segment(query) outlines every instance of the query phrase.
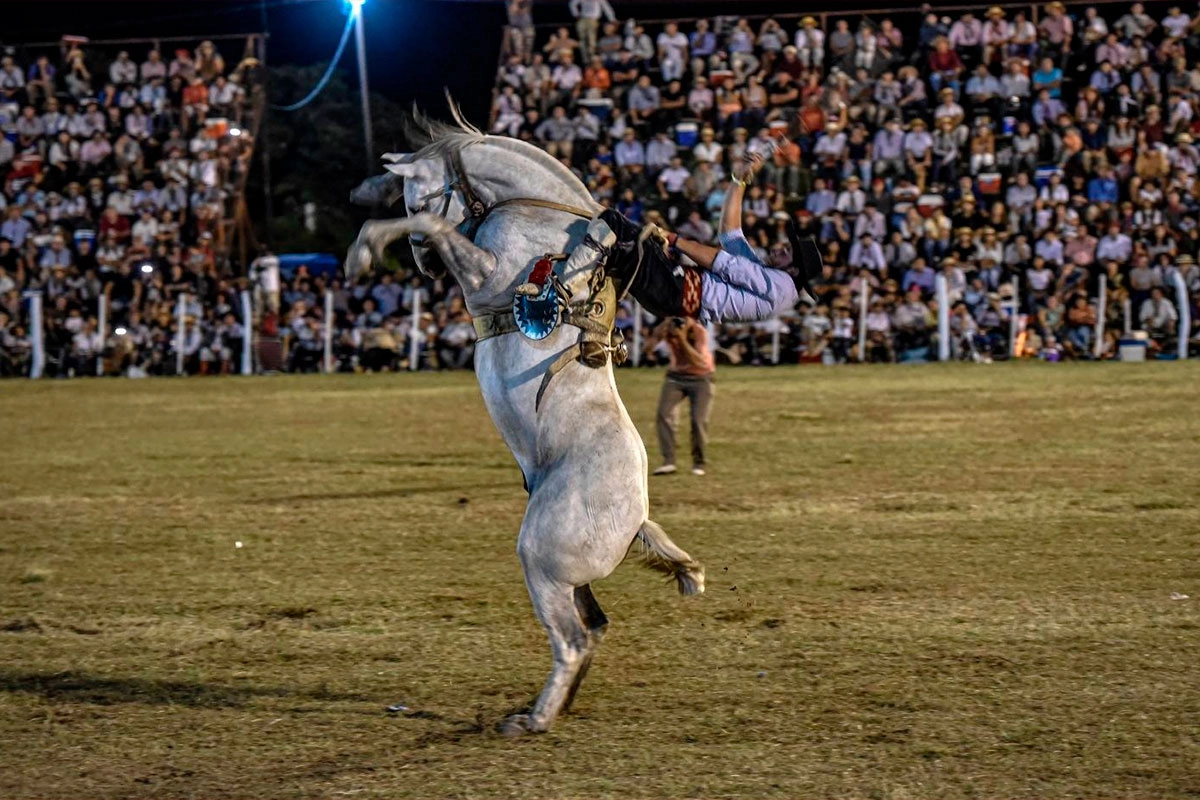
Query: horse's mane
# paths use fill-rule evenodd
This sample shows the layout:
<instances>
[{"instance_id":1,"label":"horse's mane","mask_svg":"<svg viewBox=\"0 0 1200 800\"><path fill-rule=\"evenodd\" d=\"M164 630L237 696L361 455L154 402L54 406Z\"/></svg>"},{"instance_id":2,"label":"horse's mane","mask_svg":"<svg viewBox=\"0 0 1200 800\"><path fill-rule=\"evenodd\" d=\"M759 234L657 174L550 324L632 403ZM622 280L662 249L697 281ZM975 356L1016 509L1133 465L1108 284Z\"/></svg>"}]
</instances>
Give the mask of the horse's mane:
<instances>
[{"instance_id":1,"label":"horse's mane","mask_svg":"<svg viewBox=\"0 0 1200 800\"><path fill-rule=\"evenodd\" d=\"M485 143L508 151L535 162L583 195L590 197L590 193L576 175L541 148L511 137L488 135L467 121L456 101L447 93L447 99L453 124L431 119L414 105L413 110L405 117L403 131L405 138L414 151L406 160L442 159L449 154L460 152L468 146Z\"/></svg>"},{"instance_id":2,"label":"horse's mane","mask_svg":"<svg viewBox=\"0 0 1200 800\"><path fill-rule=\"evenodd\" d=\"M449 153L457 152L470 145L483 142L487 137L483 132L466 121L458 105L447 92L447 98L454 124L450 124L429 118L414 104L413 110L404 118L403 133L408 143L415 151L411 157L412 161L441 157Z\"/></svg>"}]
</instances>

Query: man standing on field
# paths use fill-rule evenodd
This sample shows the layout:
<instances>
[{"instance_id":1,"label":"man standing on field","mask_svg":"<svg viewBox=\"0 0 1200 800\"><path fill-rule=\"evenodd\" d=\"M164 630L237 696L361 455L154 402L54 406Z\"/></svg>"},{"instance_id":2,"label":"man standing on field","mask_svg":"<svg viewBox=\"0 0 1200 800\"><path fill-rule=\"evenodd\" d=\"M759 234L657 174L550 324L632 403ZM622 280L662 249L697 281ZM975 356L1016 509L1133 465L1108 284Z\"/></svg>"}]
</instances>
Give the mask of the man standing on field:
<instances>
[{"instance_id":1,"label":"man standing on field","mask_svg":"<svg viewBox=\"0 0 1200 800\"><path fill-rule=\"evenodd\" d=\"M663 337L670 350L669 366L658 407L656 425L663 462L652 474L667 475L676 473L675 456L678 407L686 397L690 402L693 475L705 475L706 460L704 451L707 438L707 425L713 399L715 364L705 327L692 318L675 317L667 319L659 328L658 334Z\"/></svg>"}]
</instances>

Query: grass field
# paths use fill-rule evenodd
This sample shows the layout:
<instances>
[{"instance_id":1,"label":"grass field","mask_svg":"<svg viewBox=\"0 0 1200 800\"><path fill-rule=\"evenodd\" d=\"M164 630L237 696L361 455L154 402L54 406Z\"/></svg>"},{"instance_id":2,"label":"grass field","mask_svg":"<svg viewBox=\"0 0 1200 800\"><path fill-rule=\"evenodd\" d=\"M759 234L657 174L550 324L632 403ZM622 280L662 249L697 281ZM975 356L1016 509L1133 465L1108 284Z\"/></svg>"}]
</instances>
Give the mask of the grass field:
<instances>
[{"instance_id":1,"label":"grass field","mask_svg":"<svg viewBox=\"0 0 1200 800\"><path fill-rule=\"evenodd\" d=\"M0 798L434 797L1200 798L1200 364L1000 365L725 371L718 380L710 476L654 479L652 515L709 570L709 593L684 601L655 574L628 563L596 589L613 624L573 710L547 735L509 742L494 732L495 723L539 689L550 661L543 634L531 615L514 550L524 500L519 473L486 416L470 374L0 384ZM660 375L622 373L623 395L655 458L652 417Z\"/></svg>"}]
</instances>

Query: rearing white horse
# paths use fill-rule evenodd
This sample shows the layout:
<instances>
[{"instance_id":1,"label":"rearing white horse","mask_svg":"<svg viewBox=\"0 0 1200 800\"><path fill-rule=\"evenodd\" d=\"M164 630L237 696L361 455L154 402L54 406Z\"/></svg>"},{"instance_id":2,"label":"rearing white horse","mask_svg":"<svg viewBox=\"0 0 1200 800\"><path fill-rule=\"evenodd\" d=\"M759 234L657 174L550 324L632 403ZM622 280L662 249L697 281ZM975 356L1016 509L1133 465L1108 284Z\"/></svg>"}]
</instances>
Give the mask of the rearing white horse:
<instances>
[{"instance_id":1,"label":"rearing white horse","mask_svg":"<svg viewBox=\"0 0 1200 800\"><path fill-rule=\"evenodd\" d=\"M647 457L644 445L618 394L610 362L597 369L570 360L547 386L539 405L538 396L546 371L578 340L580 329L566 321L545 338L535 341L517 332L481 338L475 349L475 368L487 410L522 470L529 496L517 548L535 613L548 632L554 666L530 713L510 716L500 726L507 735L547 731L559 713L568 707L586 672L607 621L589 585L608 575L622 562L635 538L641 541L649 565L674 576L682 595L700 593L704 587L704 568L669 540L662 528L648 518ZM578 178L544 151L515 139L487 136L465 123L454 108L457 127L422 121L431 141L413 153L390 156L390 171L402 177L407 218L366 222L348 255L345 267L350 278L379 258L387 244L408 236L419 268L429 275L432 252L462 287L467 307L476 319L511 311L514 295L537 260L547 253L569 253L583 241L590 217L600 210Z\"/></svg>"}]
</instances>

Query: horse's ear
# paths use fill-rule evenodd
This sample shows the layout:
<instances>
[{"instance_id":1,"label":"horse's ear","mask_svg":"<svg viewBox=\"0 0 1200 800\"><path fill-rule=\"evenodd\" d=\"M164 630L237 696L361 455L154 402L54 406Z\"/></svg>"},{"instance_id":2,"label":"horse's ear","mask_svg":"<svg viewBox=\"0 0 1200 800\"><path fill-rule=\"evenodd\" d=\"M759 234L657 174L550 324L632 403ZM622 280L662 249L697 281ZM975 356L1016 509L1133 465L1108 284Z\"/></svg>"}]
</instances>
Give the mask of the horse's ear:
<instances>
[{"instance_id":1,"label":"horse's ear","mask_svg":"<svg viewBox=\"0 0 1200 800\"><path fill-rule=\"evenodd\" d=\"M403 162L387 164L385 168L390 172L401 177L406 178L414 176L416 168L414 164Z\"/></svg>"}]
</instances>

